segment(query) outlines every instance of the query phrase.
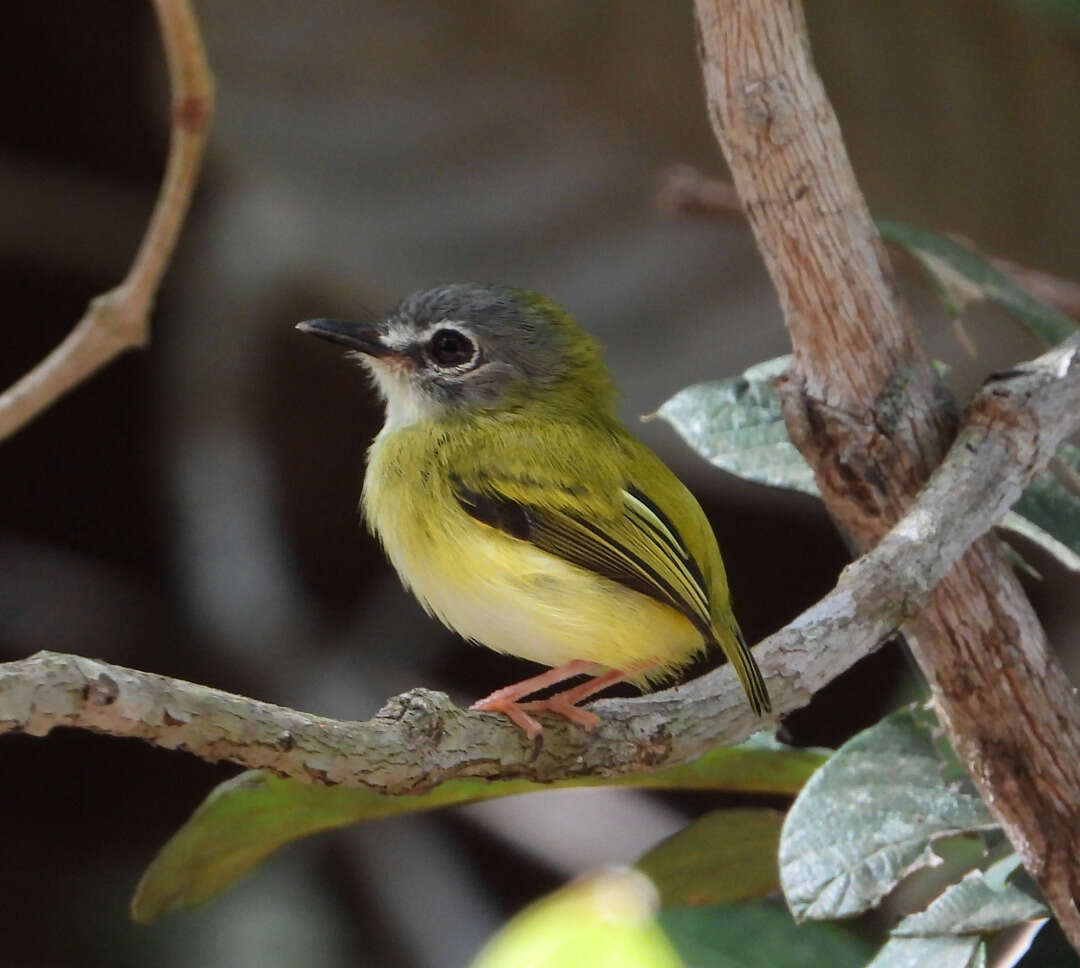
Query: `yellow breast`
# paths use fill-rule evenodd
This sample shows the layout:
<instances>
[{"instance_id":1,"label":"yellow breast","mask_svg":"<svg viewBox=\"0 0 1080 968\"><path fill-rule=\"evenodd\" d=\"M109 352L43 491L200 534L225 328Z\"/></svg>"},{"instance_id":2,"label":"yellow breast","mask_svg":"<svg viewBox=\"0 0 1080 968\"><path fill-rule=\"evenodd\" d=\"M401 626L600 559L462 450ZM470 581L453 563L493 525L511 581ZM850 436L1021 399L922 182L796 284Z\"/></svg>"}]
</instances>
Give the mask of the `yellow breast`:
<instances>
[{"instance_id":1,"label":"yellow breast","mask_svg":"<svg viewBox=\"0 0 1080 968\"><path fill-rule=\"evenodd\" d=\"M704 646L702 635L676 610L481 523L466 514L453 495L440 453L446 437L429 423L380 434L370 452L363 497L364 515L402 580L427 610L462 636L497 650L553 666L580 659L614 670L654 662L660 666L645 678L655 680L689 662Z\"/></svg>"}]
</instances>

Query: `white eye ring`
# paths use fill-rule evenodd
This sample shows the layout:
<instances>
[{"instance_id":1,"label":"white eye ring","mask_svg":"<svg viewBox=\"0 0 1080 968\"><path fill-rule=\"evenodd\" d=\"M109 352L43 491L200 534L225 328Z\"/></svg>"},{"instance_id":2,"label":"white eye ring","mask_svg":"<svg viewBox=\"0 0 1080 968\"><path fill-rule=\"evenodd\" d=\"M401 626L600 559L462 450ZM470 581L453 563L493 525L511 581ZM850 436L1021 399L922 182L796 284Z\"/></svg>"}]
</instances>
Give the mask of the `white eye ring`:
<instances>
[{"instance_id":1,"label":"white eye ring","mask_svg":"<svg viewBox=\"0 0 1080 968\"><path fill-rule=\"evenodd\" d=\"M431 334L425 344L426 351L436 365L443 369L454 370L466 367L475 361L478 355L478 347L471 335L447 323L441 323Z\"/></svg>"}]
</instances>

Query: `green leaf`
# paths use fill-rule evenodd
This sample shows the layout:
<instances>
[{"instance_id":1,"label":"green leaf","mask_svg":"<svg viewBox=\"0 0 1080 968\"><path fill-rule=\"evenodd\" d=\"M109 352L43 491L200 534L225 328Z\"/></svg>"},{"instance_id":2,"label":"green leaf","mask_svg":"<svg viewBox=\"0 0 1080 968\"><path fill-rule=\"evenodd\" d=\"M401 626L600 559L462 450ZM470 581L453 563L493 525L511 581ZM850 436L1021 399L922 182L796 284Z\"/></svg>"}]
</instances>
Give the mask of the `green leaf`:
<instances>
[{"instance_id":1,"label":"green leaf","mask_svg":"<svg viewBox=\"0 0 1080 968\"><path fill-rule=\"evenodd\" d=\"M693 385L679 392L660 407L656 414L671 425L694 450L717 467L750 481L819 496L812 470L789 439L777 394L769 381L788 367L791 357L785 356L759 364L738 377Z\"/></svg>"},{"instance_id":2,"label":"green leaf","mask_svg":"<svg viewBox=\"0 0 1080 968\"><path fill-rule=\"evenodd\" d=\"M979 936L958 937L916 938L892 938L866 968L986 968L986 946Z\"/></svg>"},{"instance_id":3,"label":"green leaf","mask_svg":"<svg viewBox=\"0 0 1080 968\"><path fill-rule=\"evenodd\" d=\"M1080 500L1060 479L1053 471L1045 471L1035 477L1014 507L1013 511L1066 547L1071 554L1064 553L1058 548L1048 547L1035 535L1021 531L1024 535L1041 544L1073 570L1080 570ZM1080 475L1080 448L1066 443L1059 447L1055 457L1075 473Z\"/></svg>"},{"instance_id":4,"label":"green leaf","mask_svg":"<svg viewBox=\"0 0 1080 968\"><path fill-rule=\"evenodd\" d=\"M1049 917L1050 913L1043 903L1009 883L997 890L989 885L980 871L971 871L959 883L951 885L923 911L906 917L892 930L895 936L918 937L988 933L1026 921Z\"/></svg>"},{"instance_id":5,"label":"green leaf","mask_svg":"<svg viewBox=\"0 0 1080 968\"><path fill-rule=\"evenodd\" d=\"M577 881L531 905L509 922L483 949L472 964L472 968L579 968L682 968L683 964L655 917L657 898L655 890L646 877L636 872L622 870L607 872Z\"/></svg>"},{"instance_id":6,"label":"green leaf","mask_svg":"<svg viewBox=\"0 0 1080 968\"><path fill-rule=\"evenodd\" d=\"M716 749L697 760L650 774L609 778L587 778L544 784L521 780L490 781L475 779L458 779L445 782L422 795L386 796L369 790L310 785L262 771L248 771L218 786L162 849L142 877L132 902L132 916L137 922L148 923L171 911L186 909L209 900L252 871L277 849L302 837L359 822L512 795L572 787L628 787L711 790L788 794L796 793L827 757L820 751L794 749L757 737L744 744Z\"/></svg>"},{"instance_id":7,"label":"green leaf","mask_svg":"<svg viewBox=\"0 0 1080 968\"><path fill-rule=\"evenodd\" d=\"M703 908L671 908L661 912L660 921L688 968L777 968L791 966L827 966L831 968L863 968L873 953L874 948L839 925L826 923L796 924L787 911L774 902L760 901L740 905Z\"/></svg>"},{"instance_id":8,"label":"green leaf","mask_svg":"<svg viewBox=\"0 0 1080 968\"><path fill-rule=\"evenodd\" d=\"M777 851L783 815L773 810L757 808L716 810L699 818L682 830L658 844L642 857L635 866L649 877L658 888L663 906L725 904L763 897L778 887Z\"/></svg>"},{"instance_id":9,"label":"green leaf","mask_svg":"<svg viewBox=\"0 0 1080 968\"><path fill-rule=\"evenodd\" d=\"M1013 315L1016 320L1049 345L1055 345L1076 331L1077 325L1071 318L1034 298L974 250L952 239L897 221L878 220L877 227L883 238L907 250L925 269L938 285L948 311L956 315L970 302L989 301L999 304Z\"/></svg>"},{"instance_id":10,"label":"green leaf","mask_svg":"<svg viewBox=\"0 0 1080 968\"><path fill-rule=\"evenodd\" d=\"M847 917L872 907L910 873L939 862L931 847L935 840L958 833L990 829L995 825L988 811L971 787L939 753L932 732L932 717L911 707L900 710L852 738L813 776L794 803L783 826L780 849L781 885L796 919Z\"/></svg>"}]
</instances>

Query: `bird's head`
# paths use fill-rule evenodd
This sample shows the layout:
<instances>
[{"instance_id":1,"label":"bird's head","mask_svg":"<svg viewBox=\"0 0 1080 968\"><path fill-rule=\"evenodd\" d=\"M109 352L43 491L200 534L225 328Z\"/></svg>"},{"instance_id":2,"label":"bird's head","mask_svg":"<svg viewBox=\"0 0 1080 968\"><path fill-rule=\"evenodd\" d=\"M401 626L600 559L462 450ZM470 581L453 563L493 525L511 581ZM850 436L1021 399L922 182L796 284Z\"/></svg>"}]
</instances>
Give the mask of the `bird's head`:
<instances>
[{"instance_id":1,"label":"bird's head","mask_svg":"<svg viewBox=\"0 0 1080 968\"><path fill-rule=\"evenodd\" d=\"M368 368L387 403L387 427L397 427L453 414L513 412L541 406L553 414L583 408L605 416L611 411L615 390L596 343L561 307L537 293L514 288L474 284L452 284L412 294L382 320L361 323L317 318L297 325L300 330L349 347Z\"/></svg>"}]
</instances>

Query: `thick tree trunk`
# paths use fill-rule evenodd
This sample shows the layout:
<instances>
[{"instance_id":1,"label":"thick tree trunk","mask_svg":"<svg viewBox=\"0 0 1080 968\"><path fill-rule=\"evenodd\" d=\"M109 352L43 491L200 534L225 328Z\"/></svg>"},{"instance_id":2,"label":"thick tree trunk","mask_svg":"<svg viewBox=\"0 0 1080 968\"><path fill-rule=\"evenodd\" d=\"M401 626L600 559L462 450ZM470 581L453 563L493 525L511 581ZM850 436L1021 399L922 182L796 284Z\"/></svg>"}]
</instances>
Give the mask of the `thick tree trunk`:
<instances>
[{"instance_id":1,"label":"thick tree trunk","mask_svg":"<svg viewBox=\"0 0 1080 968\"><path fill-rule=\"evenodd\" d=\"M942 457L954 434L955 411L919 344L908 312L898 297L884 251L846 155L838 123L812 64L802 9L797 0L696 0L704 75L713 126L777 291L796 359L782 387L789 433L813 467L829 513L861 552L873 546L899 518ZM931 686L949 737L1073 943L1080 951L1080 704L1023 592L991 536L975 544L935 591L929 606L904 631Z\"/></svg>"}]
</instances>

